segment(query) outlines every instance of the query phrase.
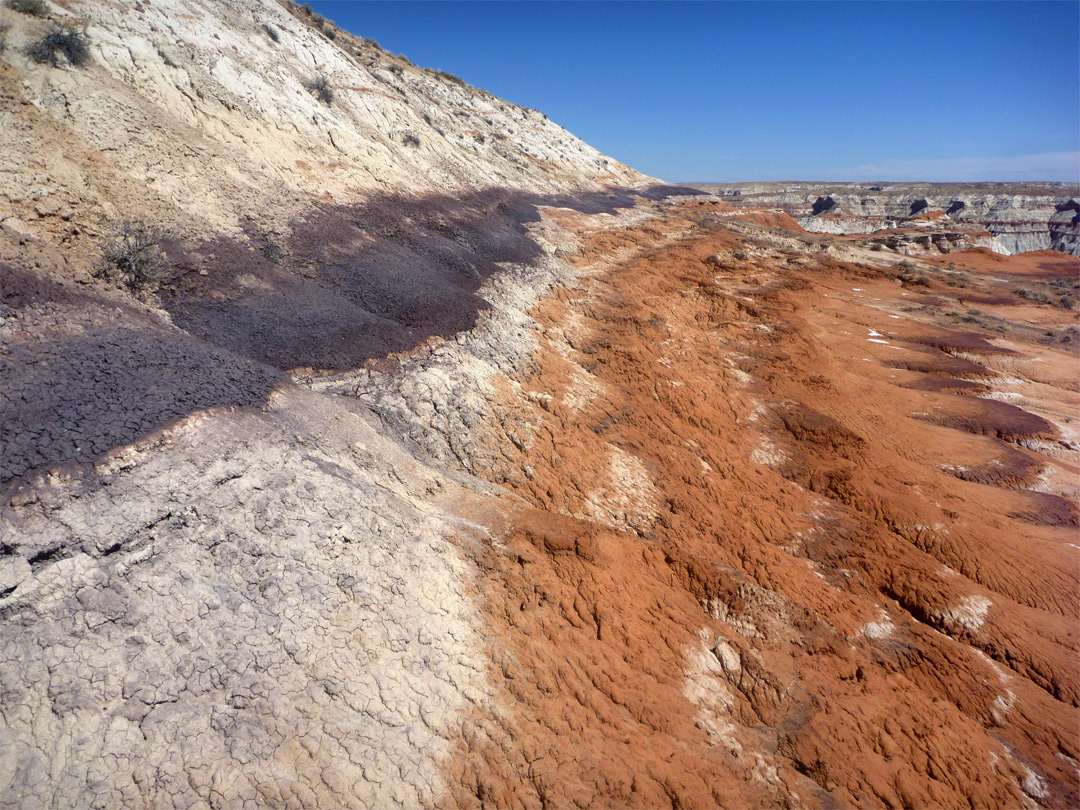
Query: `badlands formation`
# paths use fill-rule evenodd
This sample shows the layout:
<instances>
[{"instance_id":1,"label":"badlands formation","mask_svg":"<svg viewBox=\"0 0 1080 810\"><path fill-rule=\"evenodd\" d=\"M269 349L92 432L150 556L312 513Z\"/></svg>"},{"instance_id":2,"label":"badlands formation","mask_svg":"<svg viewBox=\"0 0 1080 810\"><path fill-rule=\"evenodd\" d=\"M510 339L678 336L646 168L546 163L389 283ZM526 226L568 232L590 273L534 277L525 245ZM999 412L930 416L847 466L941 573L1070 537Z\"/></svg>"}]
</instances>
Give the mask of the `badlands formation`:
<instances>
[{"instance_id":1,"label":"badlands formation","mask_svg":"<svg viewBox=\"0 0 1080 810\"><path fill-rule=\"evenodd\" d=\"M987 211L1038 210L1024 221L1054 223L1071 191L958 189L926 198L928 210L965 200L964 238L919 241L911 207L896 232L806 226L808 188L716 195L666 186L604 156L545 118L342 32L299 7L270 0L145 0L136 4L46 0L41 16L3 9L0 103L0 808L730 807L1073 807L1080 803L1077 351L1075 222L999 242ZM84 64L35 62L26 49L59 27L90 47ZM859 209L835 191L835 217L897 217L886 200ZM139 267L159 268L153 284L134 284Z\"/></svg>"},{"instance_id":2,"label":"badlands formation","mask_svg":"<svg viewBox=\"0 0 1080 810\"><path fill-rule=\"evenodd\" d=\"M945 252L973 247L988 247L997 253L1007 254L1052 249L1080 256L1080 186L1045 182L1041 183L888 183L882 184L860 183L825 184L801 183L696 184L696 188L709 191L738 206L777 207L792 215L803 228L811 232L842 234L867 234L879 231L893 232L880 240L894 248L901 242L906 248Z\"/></svg>"}]
</instances>

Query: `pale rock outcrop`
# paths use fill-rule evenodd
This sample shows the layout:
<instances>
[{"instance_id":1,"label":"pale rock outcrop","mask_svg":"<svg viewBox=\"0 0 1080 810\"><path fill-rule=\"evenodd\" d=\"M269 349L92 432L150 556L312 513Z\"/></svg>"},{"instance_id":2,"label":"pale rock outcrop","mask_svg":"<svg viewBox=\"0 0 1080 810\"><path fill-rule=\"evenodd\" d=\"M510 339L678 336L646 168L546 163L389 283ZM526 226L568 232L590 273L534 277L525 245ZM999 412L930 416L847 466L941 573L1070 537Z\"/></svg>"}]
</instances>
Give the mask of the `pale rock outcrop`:
<instances>
[{"instance_id":1,"label":"pale rock outcrop","mask_svg":"<svg viewBox=\"0 0 1080 810\"><path fill-rule=\"evenodd\" d=\"M992 238L987 245L996 252L1008 254L1052 248L1077 255L1078 232L1076 219L1078 186L1058 183L983 183L955 184L907 183L876 184L858 183L831 184L794 182L790 183L693 184L695 188L715 193L733 205L779 207L792 216L808 231L835 234L868 234L883 230L916 228L947 231L951 229L989 232Z\"/></svg>"}]
</instances>

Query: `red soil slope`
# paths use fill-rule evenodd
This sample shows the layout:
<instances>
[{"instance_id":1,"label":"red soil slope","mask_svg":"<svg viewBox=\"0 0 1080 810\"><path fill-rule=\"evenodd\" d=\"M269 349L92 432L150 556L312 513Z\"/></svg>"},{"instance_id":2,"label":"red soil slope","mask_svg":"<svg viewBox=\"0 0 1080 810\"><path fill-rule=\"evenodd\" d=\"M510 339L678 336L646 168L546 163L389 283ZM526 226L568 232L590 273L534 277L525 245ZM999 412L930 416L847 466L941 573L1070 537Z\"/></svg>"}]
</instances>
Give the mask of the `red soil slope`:
<instances>
[{"instance_id":1,"label":"red soil slope","mask_svg":"<svg viewBox=\"0 0 1080 810\"><path fill-rule=\"evenodd\" d=\"M1058 325L1051 330L1014 329L1007 335L965 318L957 293L994 297L992 281L956 290L935 274L913 284L886 267L839 262L776 230L734 234L720 205L711 220L696 200L680 212L629 229L593 232L575 261L589 274L577 290L559 290L534 310L542 335L531 372L507 384L486 440L502 457L485 473L524 500L497 521L485 516L498 541L469 548L479 567L501 709L477 709L447 767L448 805L506 807L850 807L1064 807L1078 804L1079 723L1076 450L1067 421L1076 408L1074 313L1040 305ZM1007 384L1021 386L1018 397L984 398Z\"/></svg>"}]
</instances>

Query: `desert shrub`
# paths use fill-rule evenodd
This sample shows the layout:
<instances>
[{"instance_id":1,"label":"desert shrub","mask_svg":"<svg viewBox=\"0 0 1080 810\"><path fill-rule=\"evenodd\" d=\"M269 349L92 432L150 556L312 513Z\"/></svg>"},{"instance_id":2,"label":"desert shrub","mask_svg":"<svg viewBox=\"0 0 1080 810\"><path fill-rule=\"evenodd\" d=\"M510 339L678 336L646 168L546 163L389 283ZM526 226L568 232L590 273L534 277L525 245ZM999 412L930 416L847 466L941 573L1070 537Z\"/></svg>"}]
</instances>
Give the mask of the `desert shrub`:
<instances>
[{"instance_id":1,"label":"desert shrub","mask_svg":"<svg viewBox=\"0 0 1080 810\"><path fill-rule=\"evenodd\" d=\"M453 74L440 70L434 70L433 73L437 76L443 79L463 87L467 86L465 81Z\"/></svg>"},{"instance_id":2,"label":"desert shrub","mask_svg":"<svg viewBox=\"0 0 1080 810\"><path fill-rule=\"evenodd\" d=\"M1038 303L1051 303L1051 297L1042 291L1025 288L1016 289L1017 294L1024 299Z\"/></svg>"},{"instance_id":3,"label":"desert shrub","mask_svg":"<svg viewBox=\"0 0 1080 810\"><path fill-rule=\"evenodd\" d=\"M268 36L276 43L280 42L280 35L277 28L267 23L263 23L261 27Z\"/></svg>"},{"instance_id":4,"label":"desert shrub","mask_svg":"<svg viewBox=\"0 0 1080 810\"><path fill-rule=\"evenodd\" d=\"M44 0L7 0L5 5L9 8L20 13L38 17L45 17L48 12L48 8Z\"/></svg>"},{"instance_id":5,"label":"desert shrub","mask_svg":"<svg viewBox=\"0 0 1080 810\"><path fill-rule=\"evenodd\" d=\"M324 17L316 13L311 14L313 24L318 28L322 28L326 22Z\"/></svg>"},{"instance_id":6,"label":"desert shrub","mask_svg":"<svg viewBox=\"0 0 1080 810\"><path fill-rule=\"evenodd\" d=\"M276 243L267 237L260 248L261 255L268 261L274 264L280 263L282 257L282 250Z\"/></svg>"},{"instance_id":7,"label":"desert shrub","mask_svg":"<svg viewBox=\"0 0 1080 810\"><path fill-rule=\"evenodd\" d=\"M1067 294L1064 294L1057 300L1056 305L1065 309L1074 309L1077 303L1077 299L1071 295Z\"/></svg>"},{"instance_id":8,"label":"desert shrub","mask_svg":"<svg viewBox=\"0 0 1080 810\"><path fill-rule=\"evenodd\" d=\"M4 22L0 22L0 55L6 50L6 44L7 35L11 27L10 23Z\"/></svg>"},{"instance_id":9,"label":"desert shrub","mask_svg":"<svg viewBox=\"0 0 1080 810\"><path fill-rule=\"evenodd\" d=\"M405 133L402 139L402 143L406 146L417 148L422 144L418 136L412 133Z\"/></svg>"},{"instance_id":10,"label":"desert shrub","mask_svg":"<svg viewBox=\"0 0 1080 810\"><path fill-rule=\"evenodd\" d=\"M328 27L323 30L325 36L332 41L336 40L337 34L336 30L332 27Z\"/></svg>"},{"instance_id":11,"label":"desert shrub","mask_svg":"<svg viewBox=\"0 0 1080 810\"><path fill-rule=\"evenodd\" d=\"M47 64L54 67L59 65L61 54L70 65L77 67L85 65L90 59L89 41L84 33L64 26L56 27L41 38L27 47L26 53L34 61L40 64Z\"/></svg>"},{"instance_id":12,"label":"desert shrub","mask_svg":"<svg viewBox=\"0 0 1080 810\"><path fill-rule=\"evenodd\" d=\"M382 50L381 46L376 40L368 38L364 38L362 41L363 45L370 48L378 50Z\"/></svg>"},{"instance_id":13,"label":"desert shrub","mask_svg":"<svg viewBox=\"0 0 1080 810\"><path fill-rule=\"evenodd\" d=\"M881 243L875 242L870 244L869 248L871 251L878 252L884 250L884 246Z\"/></svg>"},{"instance_id":14,"label":"desert shrub","mask_svg":"<svg viewBox=\"0 0 1080 810\"><path fill-rule=\"evenodd\" d=\"M318 98L318 100L329 105L334 101L334 92L327 79L323 74L318 74L307 83L307 89Z\"/></svg>"},{"instance_id":15,"label":"desert shrub","mask_svg":"<svg viewBox=\"0 0 1080 810\"><path fill-rule=\"evenodd\" d=\"M896 264L896 268L903 273L912 273L915 269L915 265L910 261L905 259Z\"/></svg>"},{"instance_id":16,"label":"desert shrub","mask_svg":"<svg viewBox=\"0 0 1080 810\"><path fill-rule=\"evenodd\" d=\"M127 291L135 296L142 297L155 290L169 264L160 248L160 242L167 236L164 230L138 220L123 221L116 227L113 234L104 244L102 250L102 259L94 269L93 275Z\"/></svg>"},{"instance_id":17,"label":"desert shrub","mask_svg":"<svg viewBox=\"0 0 1080 810\"><path fill-rule=\"evenodd\" d=\"M397 76L403 75L403 69L400 65L396 64L390 64L387 68L391 73Z\"/></svg>"},{"instance_id":18,"label":"desert shrub","mask_svg":"<svg viewBox=\"0 0 1080 810\"><path fill-rule=\"evenodd\" d=\"M315 13L312 8L309 4L306 3L301 6L301 9L306 15L311 16Z\"/></svg>"}]
</instances>

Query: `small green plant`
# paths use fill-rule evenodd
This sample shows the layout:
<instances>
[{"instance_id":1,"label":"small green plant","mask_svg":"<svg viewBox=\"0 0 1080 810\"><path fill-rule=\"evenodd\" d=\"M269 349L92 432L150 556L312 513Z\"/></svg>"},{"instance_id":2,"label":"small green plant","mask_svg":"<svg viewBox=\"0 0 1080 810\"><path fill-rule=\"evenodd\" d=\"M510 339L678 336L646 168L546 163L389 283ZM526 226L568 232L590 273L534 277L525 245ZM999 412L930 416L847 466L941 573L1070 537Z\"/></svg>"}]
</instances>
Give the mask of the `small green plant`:
<instances>
[{"instance_id":1,"label":"small green plant","mask_svg":"<svg viewBox=\"0 0 1080 810\"><path fill-rule=\"evenodd\" d=\"M318 74L308 82L307 89L320 101L328 105L332 103L334 99L334 92L326 76Z\"/></svg>"},{"instance_id":2,"label":"small green plant","mask_svg":"<svg viewBox=\"0 0 1080 810\"><path fill-rule=\"evenodd\" d=\"M905 259L896 264L896 268L905 274L913 272L915 269L915 265L910 261Z\"/></svg>"},{"instance_id":3,"label":"small green plant","mask_svg":"<svg viewBox=\"0 0 1080 810\"><path fill-rule=\"evenodd\" d=\"M93 271L93 275L127 291L137 297L144 297L156 289L169 264L160 248L160 244L167 234L163 229L152 226L140 220L130 220L118 223L113 234L103 245L102 259Z\"/></svg>"},{"instance_id":4,"label":"small green plant","mask_svg":"<svg viewBox=\"0 0 1080 810\"><path fill-rule=\"evenodd\" d=\"M37 17L45 17L48 12L48 8L44 0L8 0L5 4L7 7L17 12Z\"/></svg>"},{"instance_id":5,"label":"small green plant","mask_svg":"<svg viewBox=\"0 0 1080 810\"><path fill-rule=\"evenodd\" d=\"M80 67L86 64L90 59L89 41L84 33L64 25L52 29L43 37L27 47L26 53L35 62L55 67L59 65L61 55L71 66Z\"/></svg>"},{"instance_id":6,"label":"small green plant","mask_svg":"<svg viewBox=\"0 0 1080 810\"><path fill-rule=\"evenodd\" d=\"M261 27L271 40L276 43L280 42L280 34L277 28L267 23L263 23Z\"/></svg>"},{"instance_id":7,"label":"small green plant","mask_svg":"<svg viewBox=\"0 0 1080 810\"><path fill-rule=\"evenodd\" d=\"M879 242L875 242L870 244L869 248L871 251L878 252L884 250L884 246Z\"/></svg>"}]
</instances>

